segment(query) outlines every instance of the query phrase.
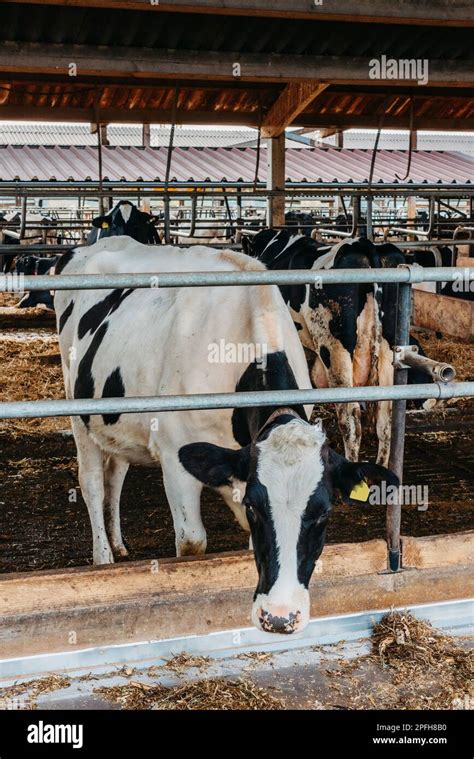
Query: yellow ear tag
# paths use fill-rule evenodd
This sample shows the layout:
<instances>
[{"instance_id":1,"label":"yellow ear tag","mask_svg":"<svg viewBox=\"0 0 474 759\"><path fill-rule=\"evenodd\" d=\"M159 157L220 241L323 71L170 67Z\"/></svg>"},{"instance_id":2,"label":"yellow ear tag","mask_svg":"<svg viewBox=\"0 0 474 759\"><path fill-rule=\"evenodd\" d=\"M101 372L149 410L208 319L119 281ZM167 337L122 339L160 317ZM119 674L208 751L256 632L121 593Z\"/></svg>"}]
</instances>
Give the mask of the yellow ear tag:
<instances>
[{"instance_id":1,"label":"yellow ear tag","mask_svg":"<svg viewBox=\"0 0 474 759\"><path fill-rule=\"evenodd\" d=\"M103 222L101 226L102 229L107 229L109 228L109 224L107 222Z\"/></svg>"},{"instance_id":2,"label":"yellow ear tag","mask_svg":"<svg viewBox=\"0 0 474 759\"><path fill-rule=\"evenodd\" d=\"M370 491L369 492L369 487L365 481L366 480L362 480L362 481L355 485L350 494L350 498L359 501L366 502L368 499Z\"/></svg>"}]
</instances>

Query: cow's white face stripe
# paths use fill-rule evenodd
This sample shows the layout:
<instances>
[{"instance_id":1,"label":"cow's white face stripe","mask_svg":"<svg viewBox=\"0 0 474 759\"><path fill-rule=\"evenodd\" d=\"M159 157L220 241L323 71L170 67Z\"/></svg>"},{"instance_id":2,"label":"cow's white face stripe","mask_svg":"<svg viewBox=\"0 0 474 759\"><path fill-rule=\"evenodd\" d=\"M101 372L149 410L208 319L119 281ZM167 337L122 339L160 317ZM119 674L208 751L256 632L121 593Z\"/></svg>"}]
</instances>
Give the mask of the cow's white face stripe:
<instances>
[{"instance_id":1,"label":"cow's white face stripe","mask_svg":"<svg viewBox=\"0 0 474 759\"><path fill-rule=\"evenodd\" d=\"M297 548L302 519L310 497L323 477L324 469L321 452L326 437L320 425L312 426L301 420L294 420L273 430L266 440L258 444L258 456L257 473L258 479L267 489L271 517L274 527L279 565L278 579L267 594L259 594L255 599L252 616L258 627L258 613L261 608L279 616L284 616L286 612L294 614L300 612L300 625L304 627L309 617L309 593L298 580L298 565Z\"/></svg>"},{"instance_id":2,"label":"cow's white face stripe","mask_svg":"<svg viewBox=\"0 0 474 759\"><path fill-rule=\"evenodd\" d=\"M125 223L127 223L130 217L132 210L132 205L128 203L124 204L119 207L120 212Z\"/></svg>"},{"instance_id":3,"label":"cow's white face stripe","mask_svg":"<svg viewBox=\"0 0 474 759\"><path fill-rule=\"evenodd\" d=\"M296 233L291 235L282 250L278 252L278 253L275 257L275 259L282 255L287 248L291 247L298 239L302 237L302 235ZM278 231L265 247L262 254L277 240L281 237L281 231Z\"/></svg>"}]
</instances>

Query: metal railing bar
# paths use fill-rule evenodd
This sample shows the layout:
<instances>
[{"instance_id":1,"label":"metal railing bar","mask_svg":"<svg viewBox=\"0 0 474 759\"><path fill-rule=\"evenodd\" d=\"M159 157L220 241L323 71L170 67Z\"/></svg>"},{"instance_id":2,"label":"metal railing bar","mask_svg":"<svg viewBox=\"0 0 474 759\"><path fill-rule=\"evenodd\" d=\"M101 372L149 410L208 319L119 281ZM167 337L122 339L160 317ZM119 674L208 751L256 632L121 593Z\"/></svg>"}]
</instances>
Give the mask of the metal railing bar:
<instances>
[{"instance_id":1,"label":"metal railing bar","mask_svg":"<svg viewBox=\"0 0 474 759\"><path fill-rule=\"evenodd\" d=\"M71 290L118 289L122 288L145 289L152 287L174 287L230 286L310 284L316 281L319 285L334 284L381 283L413 283L445 281L449 282L458 281L460 277L466 275L470 282L474 282L474 270L451 267L422 267L418 265L404 266L391 269L325 269L282 271L271 271L163 272L155 272L128 274L90 274L50 275L0 275L0 291L19 291L17 279L21 280L21 287L28 291L49 290Z\"/></svg>"},{"instance_id":2,"label":"metal railing bar","mask_svg":"<svg viewBox=\"0 0 474 759\"><path fill-rule=\"evenodd\" d=\"M122 413L143 413L211 409L241 408L243 407L338 403L347 403L357 401L365 401L425 399L431 398L439 400L461 397L474 397L474 382L441 383L435 382L430 384L391 386L347 387L301 390L257 391L234 393L199 394L153 397L145 397L20 401L0 402L0 419L23 418L33 418Z\"/></svg>"}]
</instances>

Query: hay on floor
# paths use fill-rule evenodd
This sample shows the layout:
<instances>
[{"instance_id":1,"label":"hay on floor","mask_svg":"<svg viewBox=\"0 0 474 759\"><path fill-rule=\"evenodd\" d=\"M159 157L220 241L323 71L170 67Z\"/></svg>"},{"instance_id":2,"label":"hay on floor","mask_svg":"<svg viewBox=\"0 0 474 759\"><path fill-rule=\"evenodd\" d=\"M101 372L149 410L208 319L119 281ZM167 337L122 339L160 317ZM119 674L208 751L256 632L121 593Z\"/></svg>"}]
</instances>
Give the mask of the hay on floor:
<instances>
[{"instance_id":1,"label":"hay on floor","mask_svg":"<svg viewBox=\"0 0 474 759\"><path fill-rule=\"evenodd\" d=\"M249 680L203 679L175 687L167 687L137 682L132 682L124 686L96 689L95 693L119 705L124 709L139 710L149 709L154 710L278 710L285 708L282 700Z\"/></svg>"}]
</instances>

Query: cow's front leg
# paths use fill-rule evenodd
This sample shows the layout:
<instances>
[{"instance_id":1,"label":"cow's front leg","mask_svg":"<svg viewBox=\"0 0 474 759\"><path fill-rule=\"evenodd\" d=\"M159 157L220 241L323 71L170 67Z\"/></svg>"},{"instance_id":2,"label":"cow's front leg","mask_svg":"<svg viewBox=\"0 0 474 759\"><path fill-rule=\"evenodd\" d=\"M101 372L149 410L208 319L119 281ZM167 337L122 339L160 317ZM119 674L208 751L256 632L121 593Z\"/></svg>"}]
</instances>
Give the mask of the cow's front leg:
<instances>
[{"instance_id":1,"label":"cow's front leg","mask_svg":"<svg viewBox=\"0 0 474 759\"><path fill-rule=\"evenodd\" d=\"M185 471L177 457L173 455L167 455L160 452L160 460L162 465L164 485L174 524L176 549L177 556L197 555L205 553L207 545L207 538L205 529L201 518L200 501L203 484Z\"/></svg>"},{"instance_id":2,"label":"cow's front leg","mask_svg":"<svg viewBox=\"0 0 474 759\"><path fill-rule=\"evenodd\" d=\"M88 510L93 536L93 564L107 564L115 562L106 532L104 517L104 467L103 452L93 441L90 437L83 422L79 419L73 419L72 428L77 447L79 475L79 481L82 494Z\"/></svg>"},{"instance_id":3,"label":"cow's front leg","mask_svg":"<svg viewBox=\"0 0 474 759\"><path fill-rule=\"evenodd\" d=\"M117 557L126 557L128 553L127 549L123 542L121 531L120 516L120 500L123 483L129 467L128 462L115 456L109 456L105 464L105 493L104 506L106 526L107 533L114 553Z\"/></svg>"},{"instance_id":4,"label":"cow's front leg","mask_svg":"<svg viewBox=\"0 0 474 759\"><path fill-rule=\"evenodd\" d=\"M339 426L343 439L346 458L350 461L358 462L361 439L361 417L360 404L357 402L336 404L336 412ZM327 373L329 387L353 387L353 368L351 355L343 346L335 342L324 355Z\"/></svg>"},{"instance_id":5,"label":"cow's front leg","mask_svg":"<svg viewBox=\"0 0 474 759\"><path fill-rule=\"evenodd\" d=\"M381 401L376 404L376 428L378 440L378 449L377 464L387 467L390 453L391 437L392 405L391 401ZM393 354L391 349L386 340L382 340L378 361L378 384L382 386L389 386L393 384L394 375L393 364Z\"/></svg>"}]
</instances>

